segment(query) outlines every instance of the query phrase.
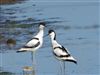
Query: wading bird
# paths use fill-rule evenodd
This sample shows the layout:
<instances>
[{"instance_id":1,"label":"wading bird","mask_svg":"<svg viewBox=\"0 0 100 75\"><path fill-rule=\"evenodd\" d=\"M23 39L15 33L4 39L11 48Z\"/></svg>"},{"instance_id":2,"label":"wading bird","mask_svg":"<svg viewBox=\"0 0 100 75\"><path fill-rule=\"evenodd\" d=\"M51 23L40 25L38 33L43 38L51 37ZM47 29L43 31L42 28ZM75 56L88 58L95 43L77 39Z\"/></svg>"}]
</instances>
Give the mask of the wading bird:
<instances>
[{"instance_id":1,"label":"wading bird","mask_svg":"<svg viewBox=\"0 0 100 75\"><path fill-rule=\"evenodd\" d=\"M74 63L77 64L77 63L76 59L73 58L68 50L69 49L65 49L64 46L60 45L56 40L56 34L54 30L49 30L48 33L51 39L53 49L53 53L57 59L61 61L61 63L63 63L63 68L60 69L63 70L63 75L65 75L65 61L69 61ZM62 68L62 64L61 65ZM61 70L61 72L62 72L62 71Z\"/></svg>"},{"instance_id":2,"label":"wading bird","mask_svg":"<svg viewBox=\"0 0 100 75\"><path fill-rule=\"evenodd\" d=\"M17 51L18 52L23 52L30 51L32 54L32 63L34 61L35 57L35 51L37 50L42 46L43 42L43 38L44 32L45 24L46 23L42 22L40 23L39 24L39 33L38 31L37 35L33 36L33 38L25 44L22 48Z\"/></svg>"}]
</instances>

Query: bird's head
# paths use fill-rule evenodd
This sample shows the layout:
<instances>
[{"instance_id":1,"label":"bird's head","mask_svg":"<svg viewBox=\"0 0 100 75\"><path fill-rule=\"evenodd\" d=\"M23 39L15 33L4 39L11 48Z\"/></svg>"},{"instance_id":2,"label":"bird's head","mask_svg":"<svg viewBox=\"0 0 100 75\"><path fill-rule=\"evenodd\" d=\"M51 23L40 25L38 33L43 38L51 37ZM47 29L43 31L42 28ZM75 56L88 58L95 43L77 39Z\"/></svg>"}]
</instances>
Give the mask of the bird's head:
<instances>
[{"instance_id":1,"label":"bird's head","mask_svg":"<svg viewBox=\"0 0 100 75\"><path fill-rule=\"evenodd\" d=\"M45 27L46 27L45 22L40 22L39 24L39 28L42 29Z\"/></svg>"},{"instance_id":2,"label":"bird's head","mask_svg":"<svg viewBox=\"0 0 100 75\"><path fill-rule=\"evenodd\" d=\"M53 40L56 40L56 34L54 30L49 30L48 33Z\"/></svg>"}]
</instances>

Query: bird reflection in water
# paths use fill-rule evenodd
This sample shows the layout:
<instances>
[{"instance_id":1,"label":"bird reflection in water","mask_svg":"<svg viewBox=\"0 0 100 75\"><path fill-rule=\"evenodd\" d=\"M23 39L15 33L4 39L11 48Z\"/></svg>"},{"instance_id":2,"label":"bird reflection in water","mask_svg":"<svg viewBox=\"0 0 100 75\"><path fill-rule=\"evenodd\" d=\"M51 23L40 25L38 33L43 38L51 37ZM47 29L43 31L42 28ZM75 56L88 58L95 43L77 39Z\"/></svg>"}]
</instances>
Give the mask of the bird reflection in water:
<instances>
[{"instance_id":1,"label":"bird reflection in water","mask_svg":"<svg viewBox=\"0 0 100 75\"><path fill-rule=\"evenodd\" d=\"M35 68L31 66L24 66L23 69L23 75L35 75Z\"/></svg>"}]
</instances>

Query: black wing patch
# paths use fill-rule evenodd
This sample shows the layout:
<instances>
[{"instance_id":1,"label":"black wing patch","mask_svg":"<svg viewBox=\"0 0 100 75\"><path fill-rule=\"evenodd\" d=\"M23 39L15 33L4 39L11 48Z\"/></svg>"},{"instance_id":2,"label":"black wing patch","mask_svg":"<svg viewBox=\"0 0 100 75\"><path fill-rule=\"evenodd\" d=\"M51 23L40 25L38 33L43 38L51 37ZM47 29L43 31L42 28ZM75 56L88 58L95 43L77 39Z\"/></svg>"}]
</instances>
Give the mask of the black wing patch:
<instances>
[{"instance_id":1,"label":"black wing patch","mask_svg":"<svg viewBox=\"0 0 100 75\"><path fill-rule=\"evenodd\" d=\"M33 48L37 47L40 43L39 40L37 43L31 46L27 45L23 46L23 48ZM38 40L40 39L37 38L32 38Z\"/></svg>"},{"instance_id":2,"label":"black wing patch","mask_svg":"<svg viewBox=\"0 0 100 75\"><path fill-rule=\"evenodd\" d=\"M54 47L54 49L58 48L65 52L69 54L65 48L63 46L61 47L57 46L59 47Z\"/></svg>"},{"instance_id":3,"label":"black wing patch","mask_svg":"<svg viewBox=\"0 0 100 75\"><path fill-rule=\"evenodd\" d=\"M61 58L65 57L69 57L70 55L71 54L66 55L62 55L58 56L57 54L53 52L54 55Z\"/></svg>"},{"instance_id":4,"label":"black wing patch","mask_svg":"<svg viewBox=\"0 0 100 75\"><path fill-rule=\"evenodd\" d=\"M69 54L68 51L63 47L65 46L62 46L62 50L67 53Z\"/></svg>"},{"instance_id":5,"label":"black wing patch","mask_svg":"<svg viewBox=\"0 0 100 75\"><path fill-rule=\"evenodd\" d=\"M57 46L59 47L54 47L54 49L58 48L62 50L62 51L68 53L65 55L61 55L59 56L53 52L55 56L62 58L63 57L69 57L70 55L67 51L63 46L61 47Z\"/></svg>"}]
</instances>

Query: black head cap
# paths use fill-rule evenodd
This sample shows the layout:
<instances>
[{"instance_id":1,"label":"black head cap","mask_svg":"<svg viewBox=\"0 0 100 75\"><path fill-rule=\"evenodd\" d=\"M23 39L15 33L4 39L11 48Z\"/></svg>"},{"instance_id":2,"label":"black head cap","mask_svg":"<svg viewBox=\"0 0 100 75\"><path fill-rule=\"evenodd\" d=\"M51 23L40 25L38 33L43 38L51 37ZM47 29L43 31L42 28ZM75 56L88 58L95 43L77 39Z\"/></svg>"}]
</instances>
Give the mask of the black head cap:
<instances>
[{"instance_id":1,"label":"black head cap","mask_svg":"<svg viewBox=\"0 0 100 75\"><path fill-rule=\"evenodd\" d=\"M49 34L56 31L53 30L49 30L48 32Z\"/></svg>"},{"instance_id":2,"label":"black head cap","mask_svg":"<svg viewBox=\"0 0 100 75\"><path fill-rule=\"evenodd\" d=\"M45 22L40 22L39 25L41 25L45 26Z\"/></svg>"},{"instance_id":3,"label":"black head cap","mask_svg":"<svg viewBox=\"0 0 100 75\"><path fill-rule=\"evenodd\" d=\"M56 34L54 30L49 30L48 33L49 34L53 32L55 33L54 40L56 40Z\"/></svg>"}]
</instances>

